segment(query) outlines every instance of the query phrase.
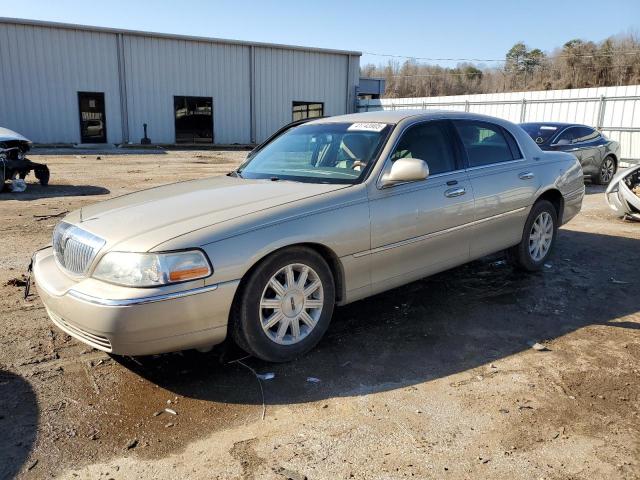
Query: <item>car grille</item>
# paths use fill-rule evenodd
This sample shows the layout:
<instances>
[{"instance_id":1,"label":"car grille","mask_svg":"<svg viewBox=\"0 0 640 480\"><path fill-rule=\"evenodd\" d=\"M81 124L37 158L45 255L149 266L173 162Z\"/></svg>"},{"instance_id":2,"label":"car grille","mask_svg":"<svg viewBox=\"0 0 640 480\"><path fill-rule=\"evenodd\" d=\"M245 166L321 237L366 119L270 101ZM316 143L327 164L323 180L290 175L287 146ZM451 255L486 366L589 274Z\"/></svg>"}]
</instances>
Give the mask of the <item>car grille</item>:
<instances>
[{"instance_id":1,"label":"car grille","mask_svg":"<svg viewBox=\"0 0 640 480\"><path fill-rule=\"evenodd\" d=\"M78 276L84 275L100 249L104 246L105 242L102 238L96 236L78 227L65 222L60 222L54 231L52 244L55 258L59 266L73 275Z\"/></svg>"},{"instance_id":2,"label":"car grille","mask_svg":"<svg viewBox=\"0 0 640 480\"><path fill-rule=\"evenodd\" d=\"M103 351L110 352L112 351L112 346L110 340L103 336L90 333L81 328L66 321L62 317L47 309L47 312L52 321L61 329L68 334L88 344L93 347Z\"/></svg>"}]
</instances>

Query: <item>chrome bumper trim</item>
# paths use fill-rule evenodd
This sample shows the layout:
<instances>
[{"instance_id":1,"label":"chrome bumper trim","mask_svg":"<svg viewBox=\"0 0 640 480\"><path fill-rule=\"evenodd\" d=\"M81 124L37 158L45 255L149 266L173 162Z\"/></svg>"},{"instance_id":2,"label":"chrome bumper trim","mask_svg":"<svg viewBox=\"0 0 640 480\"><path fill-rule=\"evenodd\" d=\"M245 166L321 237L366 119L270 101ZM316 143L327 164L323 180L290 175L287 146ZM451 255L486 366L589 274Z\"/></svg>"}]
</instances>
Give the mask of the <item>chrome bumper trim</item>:
<instances>
[{"instance_id":1,"label":"chrome bumper trim","mask_svg":"<svg viewBox=\"0 0 640 480\"><path fill-rule=\"evenodd\" d=\"M80 300L97 305L112 307L125 307L151 303L191 296L216 290L219 284L215 284L194 289L183 291L151 296L128 299L107 299L96 297L82 293L72 289L66 292L71 296Z\"/></svg>"}]
</instances>

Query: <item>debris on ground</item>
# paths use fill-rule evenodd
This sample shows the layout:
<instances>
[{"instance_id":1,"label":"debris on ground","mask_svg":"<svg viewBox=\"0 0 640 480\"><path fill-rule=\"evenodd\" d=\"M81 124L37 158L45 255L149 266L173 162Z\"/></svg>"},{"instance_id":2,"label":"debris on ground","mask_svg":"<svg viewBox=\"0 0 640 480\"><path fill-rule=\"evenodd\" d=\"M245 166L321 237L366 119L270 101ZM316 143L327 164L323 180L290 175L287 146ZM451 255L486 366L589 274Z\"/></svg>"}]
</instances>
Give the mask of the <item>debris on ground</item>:
<instances>
[{"instance_id":1,"label":"debris on ground","mask_svg":"<svg viewBox=\"0 0 640 480\"><path fill-rule=\"evenodd\" d=\"M612 277L610 277L610 282L614 284L625 285L629 284L629 282L618 280Z\"/></svg>"},{"instance_id":2,"label":"debris on ground","mask_svg":"<svg viewBox=\"0 0 640 480\"><path fill-rule=\"evenodd\" d=\"M165 408L164 410L165 412L170 414L173 415L177 415L177 412L174 410L169 408Z\"/></svg>"},{"instance_id":3,"label":"debris on ground","mask_svg":"<svg viewBox=\"0 0 640 480\"><path fill-rule=\"evenodd\" d=\"M319 383L322 381L318 378L314 377L307 377L306 381L312 383Z\"/></svg>"},{"instance_id":4,"label":"debris on ground","mask_svg":"<svg viewBox=\"0 0 640 480\"><path fill-rule=\"evenodd\" d=\"M549 351L549 348L546 346L538 342L529 342L528 345L533 349L537 351Z\"/></svg>"},{"instance_id":5,"label":"debris on ground","mask_svg":"<svg viewBox=\"0 0 640 480\"><path fill-rule=\"evenodd\" d=\"M130 450L135 448L137 447L139 442L137 438L132 440L127 444L126 449L126 450Z\"/></svg>"},{"instance_id":6,"label":"debris on ground","mask_svg":"<svg viewBox=\"0 0 640 480\"><path fill-rule=\"evenodd\" d=\"M26 183L24 179L16 179L12 180L10 188L12 193L21 193L25 191L26 191L27 187Z\"/></svg>"},{"instance_id":7,"label":"debris on ground","mask_svg":"<svg viewBox=\"0 0 640 480\"><path fill-rule=\"evenodd\" d=\"M257 374L257 377L261 380L270 380L274 378L276 373L270 372L263 374Z\"/></svg>"},{"instance_id":8,"label":"debris on ground","mask_svg":"<svg viewBox=\"0 0 640 480\"><path fill-rule=\"evenodd\" d=\"M23 278L13 278L9 280L5 283L5 286L20 287L25 287L27 283L27 279L24 275Z\"/></svg>"},{"instance_id":9,"label":"debris on ground","mask_svg":"<svg viewBox=\"0 0 640 480\"><path fill-rule=\"evenodd\" d=\"M66 210L61 212L53 214L37 215L33 215L33 216L36 220L37 221L42 221L47 220L53 218L57 218L62 216L68 213L68 210Z\"/></svg>"}]
</instances>

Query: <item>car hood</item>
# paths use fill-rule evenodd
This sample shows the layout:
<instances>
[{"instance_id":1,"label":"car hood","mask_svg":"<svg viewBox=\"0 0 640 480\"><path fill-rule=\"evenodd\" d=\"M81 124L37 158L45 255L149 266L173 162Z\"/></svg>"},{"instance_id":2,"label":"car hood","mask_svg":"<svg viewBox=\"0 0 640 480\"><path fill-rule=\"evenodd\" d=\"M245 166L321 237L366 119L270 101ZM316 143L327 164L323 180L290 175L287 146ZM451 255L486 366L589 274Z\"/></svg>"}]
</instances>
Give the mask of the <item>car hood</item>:
<instances>
[{"instance_id":1,"label":"car hood","mask_svg":"<svg viewBox=\"0 0 640 480\"><path fill-rule=\"evenodd\" d=\"M21 141L25 141L31 143L29 139L18 133L4 127L0 127L0 142L13 141L17 140Z\"/></svg>"},{"instance_id":2,"label":"car hood","mask_svg":"<svg viewBox=\"0 0 640 480\"><path fill-rule=\"evenodd\" d=\"M122 196L82 208L76 215L70 215L70 220L106 240L106 249L133 249L144 251L175 237L203 228L241 217L262 212L275 207L344 188L349 185L312 184L285 181L251 180L225 176L183 182L150 189Z\"/></svg>"}]
</instances>

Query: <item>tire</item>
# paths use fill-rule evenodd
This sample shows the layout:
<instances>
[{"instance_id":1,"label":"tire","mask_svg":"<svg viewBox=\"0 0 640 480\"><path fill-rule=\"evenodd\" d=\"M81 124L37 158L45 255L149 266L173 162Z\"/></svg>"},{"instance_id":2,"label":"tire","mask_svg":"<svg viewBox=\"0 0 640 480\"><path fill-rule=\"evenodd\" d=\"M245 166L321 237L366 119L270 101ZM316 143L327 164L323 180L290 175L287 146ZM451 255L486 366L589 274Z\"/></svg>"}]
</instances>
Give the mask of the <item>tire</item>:
<instances>
[{"instance_id":1,"label":"tire","mask_svg":"<svg viewBox=\"0 0 640 480\"><path fill-rule=\"evenodd\" d=\"M335 291L333 275L325 260L316 251L303 247L290 247L277 252L263 260L249 275L243 282L234 303L230 328L232 337L240 347L248 353L263 360L273 362L286 362L302 356L316 345L327 330L332 316L335 300ZM290 288L288 279L290 274L294 278ZM308 273L303 281L304 271ZM279 293L271 286L276 286Z\"/></svg>"},{"instance_id":2,"label":"tire","mask_svg":"<svg viewBox=\"0 0 640 480\"><path fill-rule=\"evenodd\" d=\"M1 162L0 164L0 192L2 192L4 188L5 184L5 169L3 164Z\"/></svg>"},{"instance_id":3,"label":"tire","mask_svg":"<svg viewBox=\"0 0 640 480\"><path fill-rule=\"evenodd\" d=\"M548 200L538 200L532 208L525 224L522 238L520 243L507 251L507 258L513 266L519 269L532 272L540 270L550 255L554 247L557 234L558 224L558 216L554 206ZM536 250L536 240L530 238L542 230L547 237L549 241L537 240L543 242L540 250ZM549 221L551 222L550 227L546 227ZM537 225L535 231L533 224Z\"/></svg>"},{"instance_id":4,"label":"tire","mask_svg":"<svg viewBox=\"0 0 640 480\"><path fill-rule=\"evenodd\" d=\"M50 172L47 166L43 165L44 166L36 167L34 173L36 177L39 181L42 186L47 186L49 182L50 176Z\"/></svg>"},{"instance_id":5,"label":"tire","mask_svg":"<svg viewBox=\"0 0 640 480\"><path fill-rule=\"evenodd\" d=\"M602 185L607 185L611 180L615 174L617 170L617 164L614 158L610 155L605 157L599 167L598 174L593 176L592 180L595 184Z\"/></svg>"}]
</instances>

